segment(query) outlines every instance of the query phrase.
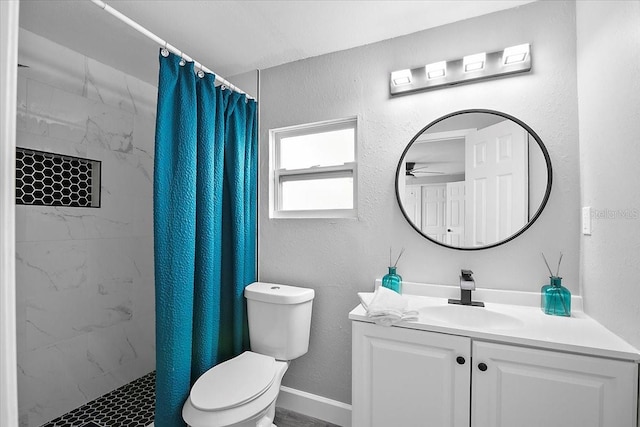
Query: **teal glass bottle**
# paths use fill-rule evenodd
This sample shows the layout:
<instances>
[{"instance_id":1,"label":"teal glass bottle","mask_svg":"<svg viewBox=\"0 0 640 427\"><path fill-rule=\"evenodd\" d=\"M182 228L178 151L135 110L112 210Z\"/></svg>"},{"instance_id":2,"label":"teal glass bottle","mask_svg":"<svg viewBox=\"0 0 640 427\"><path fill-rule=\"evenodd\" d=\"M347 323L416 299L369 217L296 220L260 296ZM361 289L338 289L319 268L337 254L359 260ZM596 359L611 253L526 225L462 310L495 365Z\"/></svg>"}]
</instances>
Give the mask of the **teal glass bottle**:
<instances>
[{"instance_id":1,"label":"teal glass bottle","mask_svg":"<svg viewBox=\"0 0 640 427\"><path fill-rule=\"evenodd\" d=\"M389 267L389 272L382 279L382 286L398 293L398 294L402 294L402 277L396 273L396 267Z\"/></svg>"},{"instance_id":2,"label":"teal glass bottle","mask_svg":"<svg viewBox=\"0 0 640 427\"><path fill-rule=\"evenodd\" d=\"M550 278L550 284L543 286L541 290L541 307L544 313L550 315L562 316L569 317L571 314L571 294L569 290L561 285L562 277L552 276Z\"/></svg>"}]
</instances>

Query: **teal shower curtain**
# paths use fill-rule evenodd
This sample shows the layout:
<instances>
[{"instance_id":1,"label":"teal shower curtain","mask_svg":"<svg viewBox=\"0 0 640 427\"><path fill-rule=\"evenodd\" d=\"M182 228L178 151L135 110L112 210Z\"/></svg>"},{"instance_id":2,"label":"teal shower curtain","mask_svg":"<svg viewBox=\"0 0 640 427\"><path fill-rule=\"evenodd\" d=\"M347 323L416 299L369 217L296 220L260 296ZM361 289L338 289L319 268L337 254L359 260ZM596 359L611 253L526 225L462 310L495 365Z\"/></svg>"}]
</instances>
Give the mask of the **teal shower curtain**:
<instances>
[{"instance_id":1,"label":"teal shower curtain","mask_svg":"<svg viewBox=\"0 0 640 427\"><path fill-rule=\"evenodd\" d=\"M155 426L160 427L184 426L181 415L182 406L194 381L209 368L240 353L249 348L244 287L255 280L257 135L256 102L228 89L214 86L215 76L206 73L201 79L194 72L193 62L180 65L181 59L170 53L168 57L160 56L160 65L156 127L154 190L154 222L156 313L156 403Z\"/></svg>"}]
</instances>

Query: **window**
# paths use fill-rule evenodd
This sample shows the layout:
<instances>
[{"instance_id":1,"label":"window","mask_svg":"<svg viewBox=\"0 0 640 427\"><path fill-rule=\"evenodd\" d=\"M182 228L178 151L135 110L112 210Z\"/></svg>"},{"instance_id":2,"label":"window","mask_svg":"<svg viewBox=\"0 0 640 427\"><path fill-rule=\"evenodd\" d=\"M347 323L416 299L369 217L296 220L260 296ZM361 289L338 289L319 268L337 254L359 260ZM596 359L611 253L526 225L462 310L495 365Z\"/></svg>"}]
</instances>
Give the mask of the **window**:
<instances>
[{"instance_id":1,"label":"window","mask_svg":"<svg viewBox=\"0 0 640 427\"><path fill-rule=\"evenodd\" d=\"M357 204L356 151L357 118L344 119L270 130L271 156L271 217L282 218L355 217Z\"/></svg>"}]
</instances>

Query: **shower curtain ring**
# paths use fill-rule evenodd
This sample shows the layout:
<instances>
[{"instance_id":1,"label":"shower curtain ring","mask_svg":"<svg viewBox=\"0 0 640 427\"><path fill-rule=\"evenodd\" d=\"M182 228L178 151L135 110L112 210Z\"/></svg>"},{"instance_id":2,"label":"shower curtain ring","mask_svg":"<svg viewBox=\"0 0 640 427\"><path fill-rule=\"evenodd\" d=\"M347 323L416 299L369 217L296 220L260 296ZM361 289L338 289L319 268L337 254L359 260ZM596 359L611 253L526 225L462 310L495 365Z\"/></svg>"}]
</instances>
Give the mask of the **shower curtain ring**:
<instances>
[{"instance_id":1,"label":"shower curtain ring","mask_svg":"<svg viewBox=\"0 0 640 427\"><path fill-rule=\"evenodd\" d=\"M204 71L201 68L199 71L198 69L197 75L199 78L203 78L205 75Z\"/></svg>"},{"instance_id":2,"label":"shower curtain ring","mask_svg":"<svg viewBox=\"0 0 640 427\"><path fill-rule=\"evenodd\" d=\"M180 66L184 66L186 63L186 62L183 56L183 52L182 51L180 55L181 59L179 63Z\"/></svg>"},{"instance_id":3,"label":"shower curtain ring","mask_svg":"<svg viewBox=\"0 0 640 427\"><path fill-rule=\"evenodd\" d=\"M168 44L165 40L165 44L164 46L161 50L161 55L166 58L167 57L169 56L169 51L167 47Z\"/></svg>"}]
</instances>

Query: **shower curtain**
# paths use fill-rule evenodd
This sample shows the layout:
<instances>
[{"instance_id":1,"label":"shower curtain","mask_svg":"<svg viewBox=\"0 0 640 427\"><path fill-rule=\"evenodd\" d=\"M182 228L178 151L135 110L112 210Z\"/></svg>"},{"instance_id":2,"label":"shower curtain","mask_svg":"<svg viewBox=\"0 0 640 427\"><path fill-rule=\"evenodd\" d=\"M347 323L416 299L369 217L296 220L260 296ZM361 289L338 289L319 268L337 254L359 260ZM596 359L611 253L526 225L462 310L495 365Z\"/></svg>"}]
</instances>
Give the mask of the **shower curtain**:
<instances>
[{"instance_id":1,"label":"shower curtain","mask_svg":"<svg viewBox=\"0 0 640 427\"><path fill-rule=\"evenodd\" d=\"M181 58L170 53L168 57L160 56L160 65L156 129L154 188L154 225L156 312L156 405L155 426L160 427L184 426L181 415L182 406L194 381L209 368L240 353L249 348L244 287L255 280L257 135L256 102L222 87L214 87L215 77L207 73L201 78L194 73L193 63L180 64Z\"/></svg>"}]
</instances>

